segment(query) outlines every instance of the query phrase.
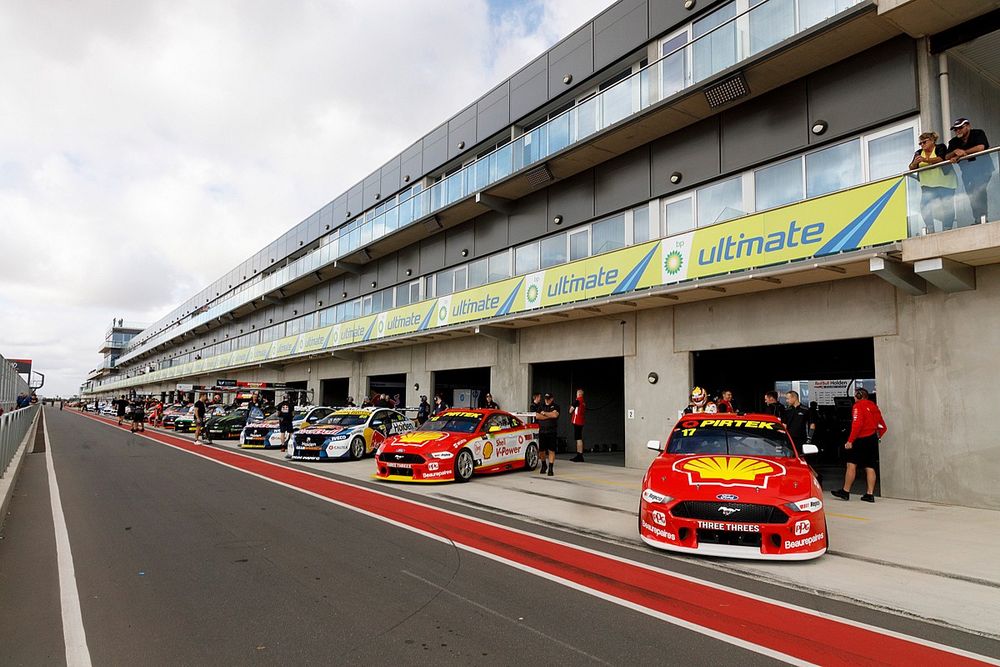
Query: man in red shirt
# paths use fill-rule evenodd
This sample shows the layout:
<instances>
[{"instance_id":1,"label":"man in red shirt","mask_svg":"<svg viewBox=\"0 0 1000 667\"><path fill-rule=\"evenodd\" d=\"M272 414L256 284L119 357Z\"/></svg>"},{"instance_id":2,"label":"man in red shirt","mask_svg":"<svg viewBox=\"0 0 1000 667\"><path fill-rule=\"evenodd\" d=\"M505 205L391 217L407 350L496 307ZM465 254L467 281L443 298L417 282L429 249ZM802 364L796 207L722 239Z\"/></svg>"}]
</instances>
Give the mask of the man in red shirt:
<instances>
[{"instance_id":1,"label":"man in red shirt","mask_svg":"<svg viewBox=\"0 0 1000 667\"><path fill-rule=\"evenodd\" d=\"M859 387L854 394L855 402L852 413L852 429L845 446L845 453L847 462L843 489L832 490L831 494L843 500L849 500L851 487L854 483L858 465L866 469L867 492L861 496L861 501L874 502L874 492L876 481L876 468L878 456L878 441L888 430L878 406L868 398L868 391Z\"/></svg>"},{"instance_id":2,"label":"man in red shirt","mask_svg":"<svg viewBox=\"0 0 1000 667\"><path fill-rule=\"evenodd\" d=\"M572 404L570 409L571 417L571 422L573 426L577 454L570 460L573 462L584 462L583 451L584 446L583 437L583 429L585 421L586 405L584 398L584 390L579 388L576 392L576 397Z\"/></svg>"}]
</instances>

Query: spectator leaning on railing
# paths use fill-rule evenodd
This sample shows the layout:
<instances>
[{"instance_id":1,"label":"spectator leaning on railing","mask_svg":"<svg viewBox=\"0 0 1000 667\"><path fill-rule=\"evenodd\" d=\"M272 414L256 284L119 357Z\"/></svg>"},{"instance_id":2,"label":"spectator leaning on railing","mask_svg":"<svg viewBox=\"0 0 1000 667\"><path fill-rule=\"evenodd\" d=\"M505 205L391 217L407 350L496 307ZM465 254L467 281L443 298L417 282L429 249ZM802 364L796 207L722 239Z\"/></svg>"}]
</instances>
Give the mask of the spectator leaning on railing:
<instances>
[{"instance_id":1,"label":"spectator leaning on railing","mask_svg":"<svg viewBox=\"0 0 1000 667\"><path fill-rule=\"evenodd\" d=\"M921 213L924 223L924 233L933 233L935 229L935 220L941 221L942 232L951 229L955 220L955 208L954 197L957 187L957 178L953 166L946 161L947 146L937 143L938 137L936 132L930 131L919 135L919 146L908 168L913 170L940 164L937 169L925 169L916 175L921 187Z\"/></svg>"},{"instance_id":2,"label":"spectator leaning on railing","mask_svg":"<svg viewBox=\"0 0 1000 667\"><path fill-rule=\"evenodd\" d=\"M990 157L974 158L975 154L989 149L989 143L984 130L972 129L970 120L963 117L955 120L951 127L955 135L948 144L946 158L954 163L958 163L962 179L973 215L973 224L986 222L988 213L987 187L992 177L994 168Z\"/></svg>"}]
</instances>

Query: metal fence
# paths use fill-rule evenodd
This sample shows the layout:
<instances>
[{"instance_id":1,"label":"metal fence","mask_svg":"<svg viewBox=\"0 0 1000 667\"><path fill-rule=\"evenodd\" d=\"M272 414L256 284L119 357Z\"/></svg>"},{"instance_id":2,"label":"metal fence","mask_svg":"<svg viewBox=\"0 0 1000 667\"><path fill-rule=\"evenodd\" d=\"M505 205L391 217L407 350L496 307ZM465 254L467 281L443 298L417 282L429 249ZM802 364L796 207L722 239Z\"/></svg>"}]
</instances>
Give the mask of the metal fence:
<instances>
[{"instance_id":1,"label":"metal fence","mask_svg":"<svg viewBox=\"0 0 1000 667\"><path fill-rule=\"evenodd\" d=\"M37 404L24 408L4 413L0 418L0 477L4 476L11 461L20 444L24 438L41 406Z\"/></svg>"},{"instance_id":2,"label":"metal fence","mask_svg":"<svg viewBox=\"0 0 1000 667\"><path fill-rule=\"evenodd\" d=\"M0 353L0 407L5 412L10 412L17 403L17 395L30 393L27 382L14 369L6 359Z\"/></svg>"}]
</instances>

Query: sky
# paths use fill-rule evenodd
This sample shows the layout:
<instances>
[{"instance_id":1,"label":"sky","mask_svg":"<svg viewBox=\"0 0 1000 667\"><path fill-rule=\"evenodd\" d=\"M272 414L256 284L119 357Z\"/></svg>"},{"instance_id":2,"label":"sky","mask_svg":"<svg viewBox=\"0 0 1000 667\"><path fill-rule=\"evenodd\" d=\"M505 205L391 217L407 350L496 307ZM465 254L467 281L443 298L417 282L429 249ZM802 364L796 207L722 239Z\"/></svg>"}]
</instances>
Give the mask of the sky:
<instances>
[{"instance_id":1,"label":"sky","mask_svg":"<svg viewBox=\"0 0 1000 667\"><path fill-rule=\"evenodd\" d=\"M0 243L0 356L31 359L46 378L41 394L71 396L102 358L98 350L113 317L148 325L344 191L611 4L611 0L424 0L418 4L387 0L211 0L38 0L5 3L0 14Z\"/></svg>"}]
</instances>

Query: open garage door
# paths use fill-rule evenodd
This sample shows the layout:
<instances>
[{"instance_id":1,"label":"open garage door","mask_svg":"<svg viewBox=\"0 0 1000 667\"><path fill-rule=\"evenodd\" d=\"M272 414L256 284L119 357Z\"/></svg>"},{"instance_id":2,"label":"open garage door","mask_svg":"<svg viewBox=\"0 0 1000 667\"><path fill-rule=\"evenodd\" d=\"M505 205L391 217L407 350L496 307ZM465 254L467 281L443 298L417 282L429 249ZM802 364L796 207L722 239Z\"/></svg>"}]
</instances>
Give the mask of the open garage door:
<instances>
[{"instance_id":1,"label":"open garage door","mask_svg":"<svg viewBox=\"0 0 1000 667\"><path fill-rule=\"evenodd\" d=\"M376 394L385 394L394 400L397 395L399 399L398 405L405 406L410 404L407 402L406 385L406 374L401 373L399 374L392 374L369 376L368 381L368 385L369 389L367 397L370 398ZM354 397L356 402L361 405L365 397Z\"/></svg>"},{"instance_id":2,"label":"open garage door","mask_svg":"<svg viewBox=\"0 0 1000 667\"><path fill-rule=\"evenodd\" d=\"M433 375L433 394L441 393L446 403L452 407L481 408L486 394L490 392L490 367L476 367L471 368L436 371ZM503 409L510 409L503 401L501 396L493 397Z\"/></svg>"},{"instance_id":3,"label":"open garage door","mask_svg":"<svg viewBox=\"0 0 1000 667\"><path fill-rule=\"evenodd\" d=\"M624 393L624 363L621 357L532 364L531 391L552 393L561 410L558 428L559 458L570 458L576 451L569 411L577 388L584 388L587 407L584 440L586 462L624 466L625 420ZM517 412L528 407L517 406Z\"/></svg>"},{"instance_id":4,"label":"open garage door","mask_svg":"<svg viewBox=\"0 0 1000 667\"><path fill-rule=\"evenodd\" d=\"M338 407L346 405L349 391L349 378L335 378L333 379L323 379L320 384L321 404L325 406Z\"/></svg>"},{"instance_id":5,"label":"open garage door","mask_svg":"<svg viewBox=\"0 0 1000 667\"><path fill-rule=\"evenodd\" d=\"M850 430L852 399L855 388L862 385L877 400L877 388L873 339L866 338L730 349L698 351L693 353L694 384L705 388L714 399L725 389L733 391L736 409L746 412L763 410L765 391L778 390L780 402L785 402L785 391L797 390L804 405L816 402L817 426L814 442L820 449L820 454L809 462L823 474L825 488L833 488L843 480L843 445Z\"/></svg>"}]
</instances>

